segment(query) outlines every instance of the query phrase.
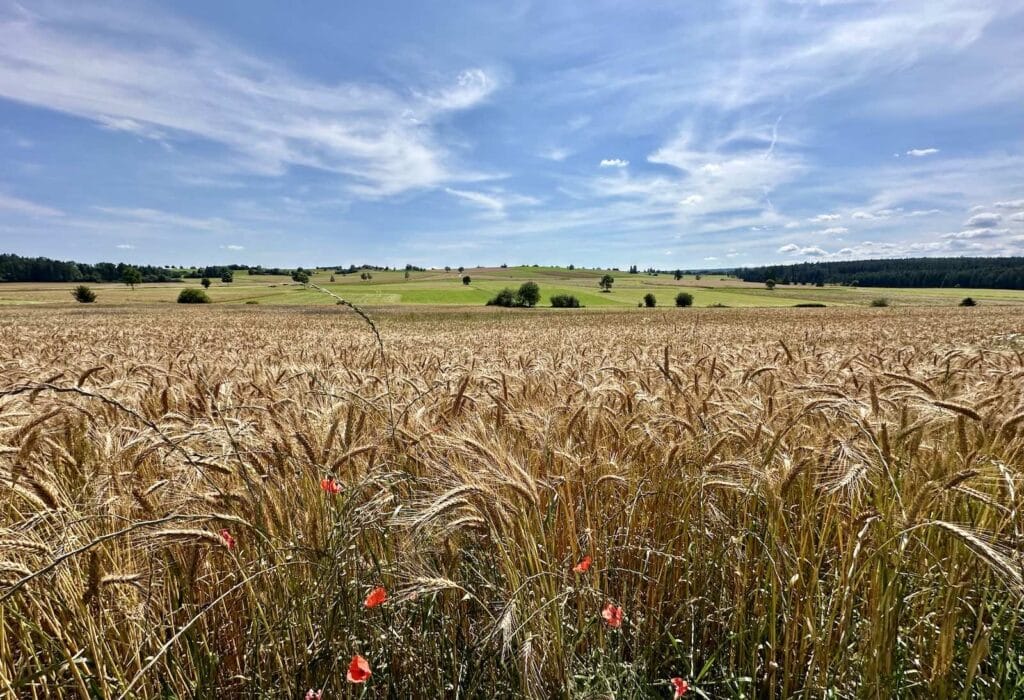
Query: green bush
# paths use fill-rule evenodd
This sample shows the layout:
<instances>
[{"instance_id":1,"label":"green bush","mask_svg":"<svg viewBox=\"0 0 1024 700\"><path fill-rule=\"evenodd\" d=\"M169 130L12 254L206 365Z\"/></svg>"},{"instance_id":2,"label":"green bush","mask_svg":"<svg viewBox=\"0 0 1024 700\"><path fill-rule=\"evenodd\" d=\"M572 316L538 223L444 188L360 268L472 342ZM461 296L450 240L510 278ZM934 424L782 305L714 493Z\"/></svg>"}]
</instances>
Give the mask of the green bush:
<instances>
[{"instance_id":1,"label":"green bush","mask_svg":"<svg viewBox=\"0 0 1024 700\"><path fill-rule=\"evenodd\" d=\"M532 307L536 305L540 299L540 293L539 286L531 280L522 284L516 293L516 301L518 305L526 307Z\"/></svg>"},{"instance_id":2,"label":"green bush","mask_svg":"<svg viewBox=\"0 0 1024 700\"><path fill-rule=\"evenodd\" d=\"M800 303L794 304L794 307L801 308L822 308L826 307L826 304L817 302L807 302L805 303Z\"/></svg>"},{"instance_id":3,"label":"green bush","mask_svg":"<svg viewBox=\"0 0 1024 700\"><path fill-rule=\"evenodd\" d=\"M681 292L676 295L675 300L675 305L678 307L689 307L693 305L693 295L689 293L685 292Z\"/></svg>"},{"instance_id":4,"label":"green bush","mask_svg":"<svg viewBox=\"0 0 1024 700\"><path fill-rule=\"evenodd\" d=\"M193 288L185 288L178 294L177 303L186 304L193 304L210 303L211 301L205 291Z\"/></svg>"},{"instance_id":5,"label":"green bush","mask_svg":"<svg viewBox=\"0 0 1024 700\"><path fill-rule=\"evenodd\" d=\"M889 300L883 296L878 298L872 299L869 305L872 307L889 307Z\"/></svg>"},{"instance_id":6,"label":"green bush","mask_svg":"<svg viewBox=\"0 0 1024 700\"><path fill-rule=\"evenodd\" d=\"M96 294L87 285L78 285L71 293L75 300L81 303L93 303L96 299Z\"/></svg>"},{"instance_id":7,"label":"green bush","mask_svg":"<svg viewBox=\"0 0 1024 700\"><path fill-rule=\"evenodd\" d=\"M559 294L551 297L551 306L557 308L580 308L579 300L574 295Z\"/></svg>"},{"instance_id":8,"label":"green bush","mask_svg":"<svg viewBox=\"0 0 1024 700\"><path fill-rule=\"evenodd\" d=\"M656 307L656 297L651 293L646 293L643 298L643 303L646 307L651 308Z\"/></svg>"},{"instance_id":9,"label":"green bush","mask_svg":"<svg viewBox=\"0 0 1024 700\"><path fill-rule=\"evenodd\" d=\"M510 289L506 288L498 292L496 296L486 302L486 306L494 306L511 307L516 306L516 302L515 293Z\"/></svg>"},{"instance_id":10,"label":"green bush","mask_svg":"<svg viewBox=\"0 0 1024 700\"><path fill-rule=\"evenodd\" d=\"M964 307L972 307L977 305L977 303L974 299L970 297L966 297L959 302L959 306Z\"/></svg>"}]
</instances>

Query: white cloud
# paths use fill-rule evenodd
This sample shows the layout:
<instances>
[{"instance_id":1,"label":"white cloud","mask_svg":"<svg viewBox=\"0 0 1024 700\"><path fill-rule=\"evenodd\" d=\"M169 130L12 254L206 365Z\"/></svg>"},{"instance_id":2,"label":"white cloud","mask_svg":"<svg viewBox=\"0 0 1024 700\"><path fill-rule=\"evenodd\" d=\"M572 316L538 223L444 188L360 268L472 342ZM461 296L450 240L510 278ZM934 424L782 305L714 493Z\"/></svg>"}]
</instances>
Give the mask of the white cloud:
<instances>
[{"instance_id":1,"label":"white cloud","mask_svg":"<svg viewBox=\"0 0 1024 700\"><path fill-rule=\"evenodd\" d=\"M776 250L779 253L795 253L800 251L800 246L791 243L782 246Z\"/></svg>"},{"instance_id":2,"label":"white cloud","mask_svg":"<svg viewBox=\"0 0 1024 700\"><path fill-rule=\"evenodd\" d=\"M621 168L626 168L629 164L630 161L616 158L611 159L602 159L600 162L600 167L606 168L608 167Z\"/></svg>"},{"instance_id":3,"label":"white cloud","mask_svg":"<svg viewBox=\"0 0 1024 700\"><path fill-rule=\"evenodd\" d=\"M500 217L504 216L508 207L516 205L535 205L541 202L537 198L515 194L508 194L501 191L484 192L451 188L445 188L446 193L489 211L492 215Z\"/></svg>"},{"instance_id":4,"label":"white cloud","mask_svg":"<svg viewBox=\"0 0 1024 700\"><path fill-rule=\"evenodd\" d=\"M818 232L823 235L840 235L848 232L848 228L839 226L841 227L830 227L825 229Z\"/></svg>"},{"instance_id":5,"label":"white cloud","mask_svg":"<svg viewBox=\"0 0 1024 700\"><path fill-rule=\"evenodd\" d=\"M546 159L558 162L564 161L571 153L569 150L555 147L541 152L539 156Z\"/></svg>"},{"instance_id":6,"label":"white cloud","mask_svg":"<svg viewBox=\"0 0 1024 700\"><path fill-rule=\"evenodd\" d=\"M941 238L959 240L976 239L997 238L1009 233L1009 229L980 228L976 228L958 232L954 232L943 234Z\"/></svg>"},{"instance_id":7,"label":"white cloud","mask_svg":"<svg viewBox=\"0 0 1024 700\"><path fill-rule=\"evenodd\" d=\"M33 217L59 217L64 216L64 211L24 199L11 196L0 193L0 211L6 211Z\"/></svg>"},{"instance_id":8,"label":"white cloud","mask_svg":"<svg viewBox=\"0 0 1024 700\"><path fill-rule=\"evenodd\" d=\"M994 206L995 208L1004 209L1024 209L1024 199L1017 199L1019 200L995 202Z\"/></svg>"},{"instance_id":9,"label":"white cloud","mask_svg":"<svg viewBox=\"0 0 1024 700\"><path fill-rule=\"evenodd\" d=\"M980 213L973 216L964 223L965 227L974 229L987 228L992 228L998 225L1001 220L1001 215L993 213Z\"/></svg>"},{"instance_id":10,"label":"white cloud","mask_svg":"<svg viewBox=\"0 0 1024 700\"><path fill-rule=\"evenodd\" d=\"M135 247L135 246L131 244L118 244L115 248L127 250L136 248Z\"/></svg>"},{"instance_id":11,"label":"white cloud","mask_svg":"<svg viewBox=\"0 0 1024 700\"><path fill-rule=\"evenodd\" d=\"M935 148L925 148L923 149L913 149L906 151L906 155L914 157L923 157L939 153L939 149Z\"/></svg>"},{"instance_id":12,"label":"white cloud","mask_svg":"<svg viewBox=\"0 0 1024 700\"><path fill-rule=\"evenodd\" d=\"M679 226L695 227L706 232L727 229L726 222L734 226L779 225L783 220L771 204L770 195L777 187L796 178L805 168L803 162L796 156L774 146L778 141L776 121L762 123L740 124L722 133L711 132L689 125L683 128L676 137L648 156L648 162L673 167L679 172L663 186L667 192L681 192L674 201L686 205L676 212Z\"/></svg>"},{"instance_id":13,"label":"white cloud","mask_svg":"<svg viewBox=\"0 0 1024 700\"><path fill-rule=\"evenodd\" d=\"M840 220L841 219L841 215L833 213L827 214L820 214L816 216L809 219L810 222L815 223L822 223Z\"/></svg>"},{"instance_id":14,"label":"white cloud","mask_svg":"<svg viewBox=\"0 0 1024 700\"><path fill-rule=\"evenodd\" d=\"M158 140L201 139L228 147L235 155L235 166L250 172L277 176L293 165L315 168L345 176L351 191L368 196L381 196L462 179L450 153L439 144L432 126L451 112L466 110L484 101L497 87L496 81L480 67L467 69L438 86L400 91L370 83L326 83L304 78L282 66L255 58L217 37L158 13L113 12L98 7L54 5L0 19L0 97L89 119L106 128ZM138 41L124 42L123 36L138 36Z\"/></svg>"},{"instance_id":15,"label":"white cloud","mask_svg":"<svg viewBox=\"0 0 1024 700\"><path fill-rule=\"evenodd\" d=\"M1024 222L1024 212L1014 214L1009 217L1011 221L1018 222Z\"/></svg>"},{"instance_id":16,"label":"white cloud","mask_svg":"<svg viewBox=\"0 0 1024 700\"><path fill-rule=\"evenodd\" d=\"M704 257L704 261L717 261L718 259L717 257L713 256L706 256L708 257Z\"/></svg>"},{"instance_id":17,"label":"white cloud","mask_svg":"<svg viewBox=\"0 0 1024 700\"><path fill-rule=\"evenodd\" d=\"M217 218L201 218L176 214L149 208L132 208L95 206L93 209L120 219L130 220L136 225L149 225L163 227L172 227L193 229L203 231L223 231L230 228L229 223L223 219Z\"/></svg>"},{"instance_id":18,"label":"white cloud","mask_svg":"<svg viewBox=\"0 0 1024 700\"><path fill-rule=\"evenodd\" d=\"M224 245L220 246L221 249L229 250L234 251L240 251L245 249L244 246L233 244Z\"/></svg>"},{"instance_id":19,"label":"white cloud","mask_svg":"<svg viewBox=\"0 0 1024 700\"><path fill-rule=\"evenodd\" d=\"M817 246L803 247L799 251L799 255L810 257L825 257L829 255L827 251Z\"/></svg>"}]
</instances>

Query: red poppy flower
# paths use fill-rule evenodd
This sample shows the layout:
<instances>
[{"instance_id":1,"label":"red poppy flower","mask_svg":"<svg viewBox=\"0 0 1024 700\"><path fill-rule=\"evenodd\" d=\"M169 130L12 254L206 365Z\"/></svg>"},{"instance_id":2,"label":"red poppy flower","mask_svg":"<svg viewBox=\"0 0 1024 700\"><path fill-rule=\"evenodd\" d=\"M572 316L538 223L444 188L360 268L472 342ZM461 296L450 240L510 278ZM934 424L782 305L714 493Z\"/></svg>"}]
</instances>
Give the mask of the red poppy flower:
<instances>
[{"instance_id":1,"label":"red poppy flower","mask_svg":"<svg viewBox=\"0 0 1024 700\"><path fill-rule=\"evenodd\" d=\"M347 673L347 681L354 683L363 683L372 675L368 661L362 656L357 654L352 657Z\"/></svg>"},{"instance_id":2,"label":"red poppy flower","mask_svg":"<svg viewBox=\"0 0 1024 700\"><path fill-rule=\"evenodd\" d=\"M580 562L573 567L573 572L579 574L586 573L592 565L592 557L589 555L585 555Z\"/></svg>"},{"instance_id":3,"label":"red poppy flower","mask_svg":"<svg viewBox=\"0 0 1024 700\"><path fill-rule=\"evenodd\" d=\"M623 620L623 611L620 606L616 606L609 602L605 606L602 611L602 616L609 627L616 628L620 628Z\"/></svg>"},{"instance_id":4,"label":"red poppy flower","mask_svg":"<svg viewBox=\"0 0 1024 700\"><path fill-rule=\"evenodd\" d=\"M382 586L377 586L367 596L364 601L365 608L374 608L384 603L387 599L386 589Z\"/></svg>"},{"instance_id":5,"label":"red poppy flower","mask_svg":"<svg viewBox=\"0 0 1024 700\"><path fill-rule=\"evenodd\" d=\"M341 485L332 478L325 478L320 481L320 486L322 490L330 494L335 495L341 493Z\"/></svg>"},{"instance_id":6,"label":"red poppy flower","mask_svg":"<svg viewBox=\"0 0 1024 700\"><path fill-rule=\"evenodd\" d=\"M222 529L218 532L225 545L229 550L235 549L236 542L235 540L227 529Z\"/></svg>"},{"instance_id":7,"label":"red poppy flower","mask_svg":"<svg viewBox=\"0 0 1024 700\"><path fill-rule=\"evenodd\" d=\"M322 698L323 690L317 690L309 689L305 696L305 700L321 700Z\"/></svg>"},{"instance_id":8,"label":"red poppy flower","mask_svg":"<svg viewBox=\"0 0 1024 700\"><path fill-rule=\"evenodd\" d=\"M686 681L679 677L674 677L670 679L670 681L674 688L674 693L673 698L677 700L683 696L688 691L689 687L687 681Z\"/></svg>"}]
</instances>

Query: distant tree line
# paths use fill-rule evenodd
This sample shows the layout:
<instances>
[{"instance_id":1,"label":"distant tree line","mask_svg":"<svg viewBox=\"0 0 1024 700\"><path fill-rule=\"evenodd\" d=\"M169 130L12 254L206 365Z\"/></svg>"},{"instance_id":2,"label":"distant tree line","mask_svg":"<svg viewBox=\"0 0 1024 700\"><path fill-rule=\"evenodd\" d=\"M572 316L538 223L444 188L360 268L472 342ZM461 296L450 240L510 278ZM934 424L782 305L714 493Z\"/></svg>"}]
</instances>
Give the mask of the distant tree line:
<instances>
[{"instance_id":1,"label":"distant tree line","mask_svg":"<svg viewBox=\"0 0 1024 700\"><path fill-rule=\"evenodd\" d=\"M70 261L61 261L43 257L24 257L13 254L0 254L0 282L123 282L126 270L137 269L143 283L180 281L184 278L193 279L219 279L226 282L237 271L244 271L251 275L273 275L290 276L295 271L289 268L268 268L238 264L185 268L103 262L93 264Z\"/></svg>"},{"instance_id":2,"label":"distant tree line","mask_svg":"<svg viewBox=\"0 0 1024 700\"><path fill-rule=\"evenodd\" d=\"M960 257L956 258L914 258L850 261L809 262L796 264L767 266L737 269L734 273L743 281L764 283L771 279L780 284L834 284L869 287L964 287L1024 290L1024 257Z\"/></svg>"},{"instance_id":3,"label":"distant tree line","mask_svg":"<svg viewBox=\"0 0 1024 700\"><path fill-rule=\"evenodd\" d=\"M133 266L122 263L103 262L92 264L55 260L44 257L24 257L12 254L0 254L0 282L121 282L127 269L135 267L141 275L141 282L167 282L179 280L184 276L184 271L175 269L147 265Z\"/></svg>"}]
</instances>

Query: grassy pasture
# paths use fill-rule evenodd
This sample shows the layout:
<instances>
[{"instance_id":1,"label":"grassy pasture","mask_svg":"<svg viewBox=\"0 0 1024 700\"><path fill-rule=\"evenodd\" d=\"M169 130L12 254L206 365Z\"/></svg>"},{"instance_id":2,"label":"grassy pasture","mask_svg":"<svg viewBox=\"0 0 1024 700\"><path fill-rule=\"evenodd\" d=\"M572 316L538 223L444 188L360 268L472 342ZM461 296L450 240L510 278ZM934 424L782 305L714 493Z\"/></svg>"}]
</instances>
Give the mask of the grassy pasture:
<instances>
[{"instance_id":1,"label":"grassy pasture","mask_svg":"<svg viewBox=\"0 0 1024 700\"><path fill-rule=\"evenodd\" d=\"M978 308L676 309L500 310L485 308L392 305L373 311L384 349L354 313L336 306L11 306L0 309L0 692L11 697L303 697L310 687L333 697L671 697L669 678L686 678L697 697L1020 697L1024 690L1024 607L1020 533L1024 531L1024 324L1016 307L987 305ZM385 277L369 285L338 283L369 299L406 283ZM373 672L365 686L345 681L352 655L364 655ZM388 592L384 605L368 609L364 599L378 585ZM257 285L269 294L304 296L307 290ZM622 625L610 626L601 612L621 607Z\"/></svg>"},{"instance_id":2,"label":"grassy pasture","mask_svg":"<svg viewBox=\"0 0 1024 700\"><path fill-rule=\"evenodd\" d=\"M716 275L704 275L699 281L690 275L677 282L669 275L654 276L610 271L616 280L611 293L600 292L597 282L606 271L521 267L513 268L472 268L465 271L473 279L469 287L462 285L460 273L439 271L413 272L406 278L403 271L374 272L371 281L360 280L358 274L335 275L335 282L330 282L330 271L317 271L312 280L359 304L374 306L399 305L481 305L503 287L515 287L529 279L539 283L542 294L541 305L548 305L552 294L575 294L587 308L635 307L647 292L654 293L660 306L673 306L676 293L684 290L693 294L695 307L722 305L733 307L784 307L807 302L820 302L831 306L866 305L875 297L886 296L893 305L953 305L967 295L984 304L1024 304L1024 291L965 289L910 289L790 286L780 285L774 290ZM288 277L238 274L230 285L214 280L208 293L215 304L305 305L333 303L329 298L292 282ZM182 284L144 284L132 290L120 284L91 285L98 294L98 305L149 304L173 303L182 287L198 285L199 280L189 280ZM0 284L0 305L75 305L69 293L75 284L29 283Z\"/></svg>"}]
</instances>

